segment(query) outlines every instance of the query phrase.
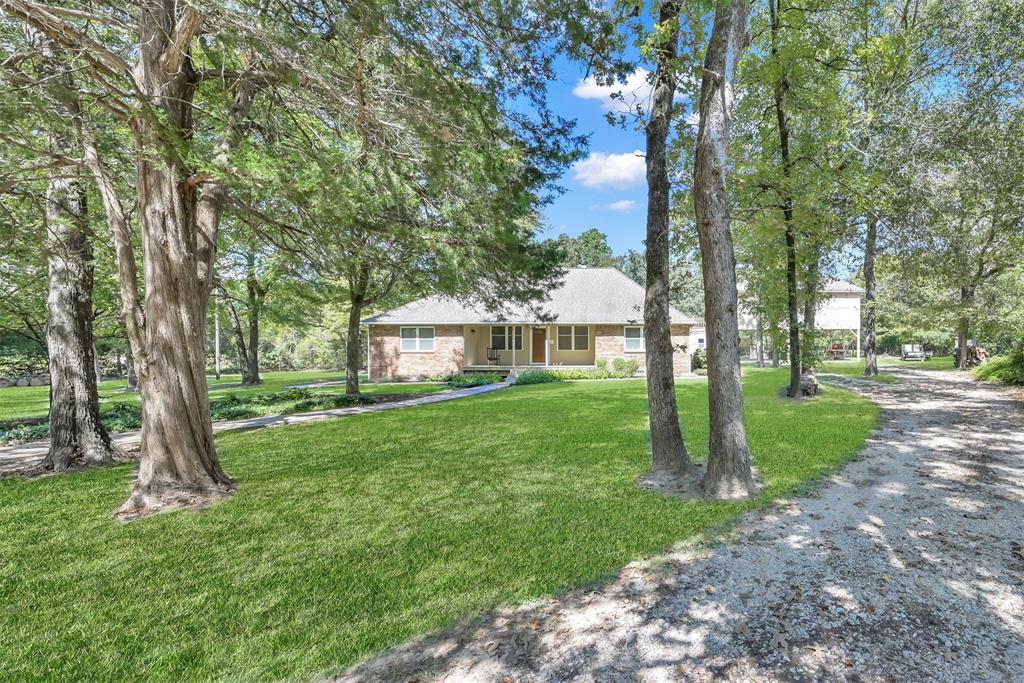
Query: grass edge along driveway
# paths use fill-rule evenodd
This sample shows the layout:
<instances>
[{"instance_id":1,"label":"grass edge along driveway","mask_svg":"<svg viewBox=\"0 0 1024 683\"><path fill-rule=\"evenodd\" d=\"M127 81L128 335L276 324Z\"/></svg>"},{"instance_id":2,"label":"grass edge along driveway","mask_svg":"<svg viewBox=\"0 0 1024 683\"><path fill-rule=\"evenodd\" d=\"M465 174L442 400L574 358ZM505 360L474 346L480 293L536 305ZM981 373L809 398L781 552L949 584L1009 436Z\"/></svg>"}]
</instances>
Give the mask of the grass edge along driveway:
<instances>
[{"instance_id":1,"label":"grass edge along driveway","mask_svg":"<svg viewBox=\"0 0 1024 683\"><path fill-rule=\"evenodd\" d=\"M235 498L200 513L172 513L121 526L110 515L127 493L131 469L123 466L31 481L0 480L0 651L0 680L306 680L339 670L413 636L447 626L501 604L516 604L602 579L629 562L693 540L750 509L793 491L842 464L859 448L879 417L874 404L836 387L813 401L793 402L778 397L786 371L763 370L745 376L748 432L767 491L759 500L741 503L679 501L636 489L635 480L649 465L645 388L641 381L563 383L518 387L470 399L308 425L225 435L217 440L225 466L242 484ZM707 453L706 384L689 381L678 386L688 444L696 457Z\"/></svg>"}]
</instances>

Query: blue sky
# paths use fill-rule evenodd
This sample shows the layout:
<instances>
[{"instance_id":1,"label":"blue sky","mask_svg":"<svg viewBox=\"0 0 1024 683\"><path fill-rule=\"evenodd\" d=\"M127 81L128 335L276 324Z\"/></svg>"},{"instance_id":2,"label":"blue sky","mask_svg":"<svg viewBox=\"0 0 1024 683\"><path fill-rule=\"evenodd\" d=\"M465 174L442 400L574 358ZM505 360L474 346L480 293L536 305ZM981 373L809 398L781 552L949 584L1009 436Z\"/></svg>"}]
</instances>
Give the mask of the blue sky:
<instances>
[{"instance_id":1,"label":"blue sky","mask_svg":"<svg viewBox=\"0 0 1024 683\"><path fill-rule=\"evenodd\" d=\"M582 65L564 62L560 66L558 79L549 86L549 103L554 112L577 121L578 132L591 136L587 157L568 171L559 182L567 191L544 210L544 237L554 237L563 232L575 236L590 228L596 228L607 234L609 243L617 254L630 248L641 249L644 235L646 210L646 189L643 157L635 153L644 147L643 133L638 130L626 130L609 124L604 117L610 106L622 110L624 104L609 100L608 93L621 89L628 98L646 98L645 78L638 73L625 87L601 88L592 81L580 84L584 74Z\"/></svg>"}]
</instances>

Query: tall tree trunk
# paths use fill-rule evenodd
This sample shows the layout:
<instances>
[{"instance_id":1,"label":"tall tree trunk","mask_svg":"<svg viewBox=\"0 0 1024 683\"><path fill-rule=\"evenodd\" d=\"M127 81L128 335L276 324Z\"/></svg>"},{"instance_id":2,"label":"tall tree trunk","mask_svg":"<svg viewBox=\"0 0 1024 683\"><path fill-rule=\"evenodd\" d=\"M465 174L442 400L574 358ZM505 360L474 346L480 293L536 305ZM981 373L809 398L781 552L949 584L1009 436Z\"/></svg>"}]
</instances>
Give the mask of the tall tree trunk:
<instances>
[{"instance_id":1,"label":"tall tree trunk","mask_svg":"<svg viewBox=\"0 0 1024 683\"><path fill-rule=\"evenodd\" d=\"M704 62L693 186L696 219L701 251L707 333L708 386L710 427L708 464L703 484L705 494L717 498L740 498L755 494L758 489L753 479L752 460L746 436L739 350L738 301L735 271L735 257L731 232L727 189L728 145L733 97L732 82L740 55L747 41L746 28L749 0L734 0L718 6Z\"/></svg>"},{"instance_id":2,"label":"tall tree trunk","mask_svg":"<svg viewBox=\"0 0 1024 683\"><path fill-rule=\"evenodd\" d=\"M219 298L215 292L214 297L214 373L217 380L221 380L221 335L220 312Z\"/></svg>"},{"instance_id":3,"label":"tall tree trunk","mask_svg":"<svg viewBox=\"0 0 1024 683\"><path fill-rule=\"evenodd\" d=\"M203 184L201 197L182 147L193 136L193 99L198 82L191 63L189 46L203 21L203 15L191 7L161 0L144 0L138 14L140 53L134 76L144 101L130 122L137 151L137 185L145 283L145 316L141 330L138 324L137 303L124 276L125 269L134 269L134 257L124 253L124 225L114 230L122 273L122 294L140 382L142 409L142 455L133 491L119 512L126 516L200 502L224 495L234 484L221 468L215 447L209 405L205 367L205 324L218 229L226 194L224 184L216 180ZM239 96L247 96L244 82L238 88L232 112L239 106Z\"/></svg>"},{"instance_id":4,"label":"tall tree trunk","mask_svg":"<svg viewBox=\"0 0 1024 683\"><path fill-rule=\"evenodd\" d=\"M968 369L968 343L970 328L970 318L967 312L967 308L973 301L974 295L974 291L973 287L966 287L961 287L960 297L960 301L963 311L958 320L957 328L958 350L956 361L956 368L963 370Z\"/></svg>"},{"instance_id":5,"label":"tall tree trunk","mask_svg":"<svg viewBox=\"0 0 1024 683\"><path fill-rule=\"evenodd\" d=\"M246 339L245 328L243 325L236 306L229 296L225 295L225 300L226 306L229 316L229 322L233 334L239 367L239 371L242 375L242 384L252 384L249 380L250 374L250 369L249 362L250 356L248 343Z\"/></svg>"},{"instance_id":6,"label":"tall tree trunk","mask_svg":"<svg viewBox=\"0 0 1024 683\"><path fill-rule=\"evenodd\" d=\"M782 212L784 221L787 262L787 300L789 336L790 381L788 392L789 397L800 397L801 354L800 347L796 237L793 216L793 201L790 183L792 168L789 145L788 115L786 111L786 96L789 86L788 79L784 73L776 81L774 89L774 100L780 146L783 179L782 194ZM772 38L771 53L774 58L778 53L778 36L781 26L779 0L769 0L771 34Z\"/></svg>"},{"instance_id":7,"label":"tall tree trunk","mask_svg":"<svg viewBox=\"0 0 1024 683\"><path fill-rule=\"evenodd\" d=\"M346 394L353 395L360 393L359 376L361 353L361 346L360 323L363 307L362 295L350 296L350 309L348 319L348 325L346 341Z\"/></svg>"},{"instance_id":8,"label":"tall tree trunk","mask_svg":"<svg viewBox=\"0 0 1024 683\"><path fill-rule=\"evenodd\" d=\"M648 204L646 234L646 290L644 314L644 330L646 353L646 369L652 451L652 472L676 475L688 472L690 461L682 436L675 392L669 297L669 226L670 192L666 153L666 143L670 128L676 82L675 74L680 10L679 0L663 0L659 12L658 26L663 30L654 56L657 64L651 114L645 129L646 143L646 174L648 186Z\"/></svg>"},{"instance_id":9,"label":"tall tree trunk","mask_svg":"<svg viewBox=\"0 0 1024 683\"><path fill-rule=\"evenodd\" d=\"M126 391L137 392L138 390L138 380L134 358L129 344L126 354Z\"/></svg>"},{"instance_id":10,"label":"tall tree trunk","mask_svg":"<svg viewBox=\"0 0 1024 683\"><path fill-rule=\"evenodd\" d=\"M757 327L756 332L756 366L759 368L765 368L764 338L764 333L763 322L761 318L758 318L756 323Z\"/></svg>"},{"instance_id":11,"label":"tall tree trunk","mask_svg":"<svg viewBox=\"0 0 1024 683\"><path fill-rule=\"evenodd\" d=\"M771 347L770 351L770 355L772 367L776 369L780 367L779 346L778 341L775 334L773 332L770 336Z\"/></svg>"},{"instance_id":12,"label":"tall tree trunk","mask_svg":"<svg viewBox=\"0 0 1024 683\"><path fill-rule=\"evenodd\" d=\"M70 177L67 169L58 168L50 173L45 204L47 237L46 248L48 275L46 338L50 379L49 446L43 465L56 471L67 470L80 458L86 465L106 464L114 460L114 450L109 435L100 420L93 325L92 293L94 277L93 254L85 189L77 174ZM70 130L53 132L48 143L54 154L70 155L69 150L82 149L75 125L81 112L73 83L58 48L39 32L29 29L26 36L43 57L40 75L49 86L67 117Z\"/></svg>"},{"instance_id":13,"label":"tall tree trunk","mask_svg":"<svg viewBox=\"0 0 1024 683\"><path fill-rule=\"evenodd\" d=\"M873 214L868 215L863 271L865 283L865 326L866 330L865 347L865 362L864 377L878 376L877 341L876 294L875 263L877 248L877 217Z\"/></svg>"},{"instance_id":14,"label":"tall tree trunk","mask_svg":"<svg viewBox=\"0 0 1024 683\"><path fill-rule=\"evenodd\" d=\"M808 285L804 308L803 325L804 338L802 342L802 371L813 370L817 362L816 315L818 304L816 276L817 266L813 270L813 282Z\"/></svg>"},{"instance_id":15,"label":"tall tree trunk","mask_svg":"<svg viewBox=\"0 0 1024 683\"><path fill-rule=\"evenodd\" d=\"M247 267L246 282L249 334L247 345L247 352L243 365L243 385L257 385L263 383L259 373L259 357L260 319L265 291L259 283L256 270L256 257L254 249L250 249L247 255Z\"/></svg>"},{"instance_id":16,"label":"tall tree trunk","mask_svg":"<svg viewBox=\"0 0 1024 683\"><path fill-rule=\"evenodd\" d=\"M113 461L114 451L109 435L100 420L94 354L92 314L93 261L85 193L79 180L62 177L65 171L61 170L51 176L46 198L48 275L47 316L48 363L50 376L49 449L43 465L56 471L68 469L80 458L87 465L105 464ZM67 150L67 145L55 139L55 149Z\"/></svg>"}]
</instances>

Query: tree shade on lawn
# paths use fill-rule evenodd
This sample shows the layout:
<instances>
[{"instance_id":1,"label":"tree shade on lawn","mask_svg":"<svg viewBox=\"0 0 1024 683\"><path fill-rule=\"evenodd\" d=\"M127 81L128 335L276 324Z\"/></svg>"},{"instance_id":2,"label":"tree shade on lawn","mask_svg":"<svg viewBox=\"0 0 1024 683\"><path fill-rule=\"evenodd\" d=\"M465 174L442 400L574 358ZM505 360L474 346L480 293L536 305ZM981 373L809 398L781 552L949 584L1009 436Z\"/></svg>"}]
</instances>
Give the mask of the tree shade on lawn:
<instances>
[{"instance_id":1,"label":"tree shade on lawn","mask_svg":"<svg viewBox=\"0 0 1024 683\"><path fill-rule=\"evenodd\" d=\"M682 501L636 488L637 477L650 466L644 382L640 381L557 383L518 387L467 400L305 426L222 436L217 443L226 465L246 484L233 499L206 511L157 516L125 526L111 519L110 510L131 484L130 466L119 466L40 480L0 480L0 569L2 678L100 680L306 680L341 668L403 640L503 603L518 603L600 579L635 559L683 543L840 465L859 448L880 414L874 404L836 388L811 401L793 402L778 397L785 370L749 370L745 377L748 435L766 490L758 500L738 502ZM677 388L688 440L697 458L707 455L707 396L704 382L682 382Z\"/></svg>"}]
</instances>

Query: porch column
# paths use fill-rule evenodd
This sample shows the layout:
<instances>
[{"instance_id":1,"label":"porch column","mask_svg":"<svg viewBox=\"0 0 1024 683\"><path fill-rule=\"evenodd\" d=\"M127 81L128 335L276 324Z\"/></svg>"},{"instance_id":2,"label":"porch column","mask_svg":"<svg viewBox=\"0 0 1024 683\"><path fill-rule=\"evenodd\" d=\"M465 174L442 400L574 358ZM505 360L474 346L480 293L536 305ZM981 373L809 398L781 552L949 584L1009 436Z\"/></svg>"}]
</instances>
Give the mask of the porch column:
<instances>
[{"instance_id":1,"label":"porch column","mask_svg":"<svg viewBox=\"0 0 1024 683\"><path fill-rule=\"evenodd\" d=\"M512 367L514 368L516 365L516 356L515 337L516 327L514 326L510 328L512 339Z\"/></svg>"},{"instance_id":2,"label":"porch column","mask_svg":"<svg viewBox=\"0 0 1024 683\"><path fill-rule=\"evenodd\" d=\"M550 361L551 341L551 325L546 325L545 346L545 365L550 367L551 363Z\"/></svg>"}]
</instances>

